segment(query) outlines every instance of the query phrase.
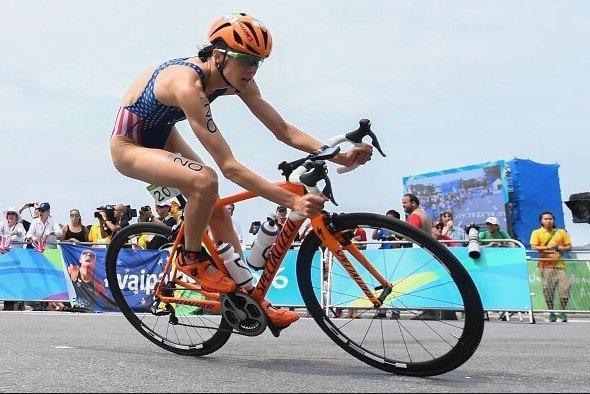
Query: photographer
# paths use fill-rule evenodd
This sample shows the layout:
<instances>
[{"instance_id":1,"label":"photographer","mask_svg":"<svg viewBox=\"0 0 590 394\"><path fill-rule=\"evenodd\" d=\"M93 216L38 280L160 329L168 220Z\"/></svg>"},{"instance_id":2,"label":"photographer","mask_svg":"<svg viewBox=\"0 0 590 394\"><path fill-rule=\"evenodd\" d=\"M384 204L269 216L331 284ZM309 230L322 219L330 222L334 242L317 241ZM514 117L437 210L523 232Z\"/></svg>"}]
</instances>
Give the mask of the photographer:
<instances>
[{"instance_id":1,"label":"photographer","mask_svg":"<svg viewBox=\"0 0 590 394\"><path fill-rule=\"evenodd\" d=\"M119 203L112 208L111 206L107 206L106 209L99 209L98 212L100 214L105 226L106 233L113 236L116 232L129 225L126 213L127 211L127 207Z\"/></svg>"}]
</instances>

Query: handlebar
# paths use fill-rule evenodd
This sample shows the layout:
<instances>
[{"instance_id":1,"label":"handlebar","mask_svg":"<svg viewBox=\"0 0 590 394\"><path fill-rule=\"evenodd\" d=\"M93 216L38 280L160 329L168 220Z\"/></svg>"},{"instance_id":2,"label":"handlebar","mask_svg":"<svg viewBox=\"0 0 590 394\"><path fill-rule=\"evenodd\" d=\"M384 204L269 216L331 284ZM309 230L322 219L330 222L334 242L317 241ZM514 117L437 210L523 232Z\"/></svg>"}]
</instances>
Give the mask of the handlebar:
<instances>
[{"instance_id":1,"label":"handlebar","mask_svg":"<svg viewBox=\"0 0 590 394\"><path fill-rule=\"evenodd\" d=\"M340 151L339 145L345 142L349 142L357 146L362 146L364 137L369 136L371 139L371 143L379 152L384 157L386 156L380 146L376 136L371 130L371 122L367 119L361 119L359 122L359 128L351 132L333 137L329 141L329 145L325 145L303 158L290 162L283 161L278 167L289 182L300 185L304 185L307 191L314 194L323 194L332 201L333 205L338 205L334 199L325 161L335 157ZM341 173L350 171L359 166L358 162L348 167L339 167L336 172ZM317 183L322 180L326 183L324 190L320 191L317 187Z\"/></svg>"}]
</instances>

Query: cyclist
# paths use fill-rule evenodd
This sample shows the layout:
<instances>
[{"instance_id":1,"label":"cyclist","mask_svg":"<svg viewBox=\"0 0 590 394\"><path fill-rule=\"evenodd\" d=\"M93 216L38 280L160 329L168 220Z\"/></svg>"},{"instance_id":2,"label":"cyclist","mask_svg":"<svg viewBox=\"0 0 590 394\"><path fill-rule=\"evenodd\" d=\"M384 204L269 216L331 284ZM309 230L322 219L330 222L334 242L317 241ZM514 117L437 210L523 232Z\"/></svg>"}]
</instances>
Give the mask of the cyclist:
<instances>
[{"instance_id":1,"label":"cyclist","mask_svg":"<svg viewBox=\"0 0 590 394\"><path fill-rule=\"evenodd\" d=\"M323 210L326 197L309 194L299 196L267 181L238 162L212 117L210 103L219 96L237 95L257 118L281 141L290 146L306 152L313 152L322 146L320 142L285 121L270 104L263 99L254 78L262 62L270 55L273 42L269 30L256 19L244 13L236 13L215 20L208 32L209 45L201 49L196 56L170 60L141 74L131 85L122 102L110 140L110 148L114 166L123 175L156 185L178 188L186 198L185 217L185 246L178 262L178 269L199 281L204 289L217 292L230 292L235 290L235 282L226 277L211 264L210 257L201 247L201 239L209 223L215 242L230 242L243 258L239 241L232 226L231 216L226 208L213 209L218 196L218 176L188 145L175 127L175 123L187 119L192 130L199 141L212 156L224 176L242 187L278 204L288 207L302 216L309 217ZM356 163L365 164L372 156L372 146L366 145L335 156L333 162L346 166ZM264 302L263 307L276 327L286 326L298 319L298 314L282 308L277 309Z\"/></svg>"}]
</instances>

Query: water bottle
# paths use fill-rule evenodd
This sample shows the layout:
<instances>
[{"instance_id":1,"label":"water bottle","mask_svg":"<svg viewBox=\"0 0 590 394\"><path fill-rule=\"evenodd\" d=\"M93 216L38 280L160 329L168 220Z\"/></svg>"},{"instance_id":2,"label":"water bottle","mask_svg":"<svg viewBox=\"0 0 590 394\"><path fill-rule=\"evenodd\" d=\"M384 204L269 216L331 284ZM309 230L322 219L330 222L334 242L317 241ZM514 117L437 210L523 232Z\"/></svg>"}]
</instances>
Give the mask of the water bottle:
<instances>
[{"instance_id":1,"label":"water bottle","mask_svg":"<svg viewBox=\"0 0 590 394\"><path fill-rule=\"evenodd\" d=\"M232 245L228 243L221 243L218 247L218 253L229 273L239 287L243 287L247 289L252 287L252 275L250 271L246 266L238 253L236 253Z\"/></svg>"},{"instance_id":2,"label":"water bottle","mask_svg":"<svg viewBox=\"0 0 590 394\"><path fill-rule=\"evenodd\" d=\"M261 224L260 228L253 243L247 258L247 262L250 267L256 270L260 270L264 268L271 248L274 242L276 237L280 230L275 218L267 217L267 221Z\"/></svg>"}]
</instances>

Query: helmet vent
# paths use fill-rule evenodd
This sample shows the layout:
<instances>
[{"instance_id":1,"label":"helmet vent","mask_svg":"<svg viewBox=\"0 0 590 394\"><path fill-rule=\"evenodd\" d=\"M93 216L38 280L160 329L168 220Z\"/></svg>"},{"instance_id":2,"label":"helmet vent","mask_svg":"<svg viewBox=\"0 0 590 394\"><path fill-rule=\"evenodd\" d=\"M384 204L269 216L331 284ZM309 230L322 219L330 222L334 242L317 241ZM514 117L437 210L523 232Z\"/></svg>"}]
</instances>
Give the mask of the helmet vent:
<instances>
[{"instance_id":1,"label":"helmet vent","mask_svg":"<svg viewBox=\"0 0 590 394\"><path fill-rule=\"evenodd\" d=\"M225 23L221 25L216 29L209 34L211 36L218 32L219 31L227 27L229 27L232 25L229 23Z\"/></svg>"},{"instance_id":2,"label":"helmet vent","mask_svg":"<svg viewBox=\"0 0 590 394\"><path fill-rule=\"evenodd\" d=\"M243 45L244 44L242 39L236 31L233 31L233 35L235 40L239 45Z\"/></svg>"},{"instance_id":3,"label":"helmet vent","mask_svg":"<svg viewBox=\"0 0 590 394\"><path fill-rule=\"evenodd\" d=\"M255 40L257 45L260 45L259 39L254 28L253 27L250 23L243 23L248 29L251 33Z\"/></svg>"},{"instance_id":4,"label":"helmet vent","mask_svg":"<svg viewBox=\"0 0 590 394\"><path fill-rule=\"evenodd\" d=\"M254 53L260 56L260 55L259 51L247 44L246 47L251 53Z\"/></svg>"}]
</instances>

